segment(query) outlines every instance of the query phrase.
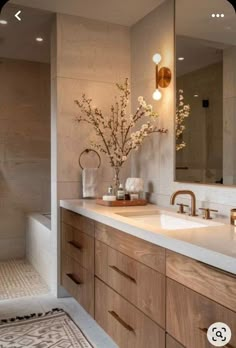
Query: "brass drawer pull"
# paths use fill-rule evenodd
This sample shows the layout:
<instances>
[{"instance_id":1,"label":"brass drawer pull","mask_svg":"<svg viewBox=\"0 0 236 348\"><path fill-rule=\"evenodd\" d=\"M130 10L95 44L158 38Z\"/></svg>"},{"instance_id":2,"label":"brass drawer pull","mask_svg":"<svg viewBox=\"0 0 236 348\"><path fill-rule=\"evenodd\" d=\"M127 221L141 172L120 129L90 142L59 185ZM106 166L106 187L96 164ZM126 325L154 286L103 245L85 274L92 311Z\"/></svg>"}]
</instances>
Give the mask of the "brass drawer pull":
<instances>
[{"instance_id":1,"label":"brass drawer pull","mask_svg":"<svg viewBox=\"0 0 236 348\"><path fill-rule=\"evenodd\" d=\"M200 331L206 334L207 334L208 330L207 328L198 328ZM229 348L235 348L230 344L229 343L224 346L224 347Z\"/></svg>"},{"instance_id":2,"label":"brass drawer pull","mask_svg":"<svg viewBox=\"0 0 236 348\"><path fill-rule=\"evenodd\" d=\"M109 314L114 318L126 329L131 332L135 333L135 330L122 319L121 319L117 313L113 311L109 311Z\"/></svg>"},{"instance_id":3,"label":"brass drawer pull","mask_svg":"<svg viewBox=\"0 0 236 348\"><path fill-rule=\"evenodd\" d=\"M228 276L229 276L236 279L236 275L227 271L225 271L211 265L206 264L206 263L199 261L196 262L198 263L209 269L210 269L225 275Z\"/></svg>"},{"instance_id":4,"label":"brass drawer pull","mask_svg":"<svg viewBox=\"0 0 236 348\"><path fill-rule=\"evenodd\" d=\"M110 266L109 264L109 267L121 275L128 279L134 283L136 283L135 277L134 279L132 276L131 276L122 271L118 268L115 266Z\"/></svg>"},{"instance_id":5,"label":"brass drawer pull","mask_svg":"<svg viewBox=\"0 0 236 348\"><path fill-rule=\"evenodd\" d=\"M71 240L73 241L68 241L68 245L69 244L80 251L82 251L83 248L82 247L78 242Z\"/></svg>"},{"instance_id":6,"label":"brass drawer pull","mask_svg":"<svg viewBox=\"0 0 236 348\"><path fill-rule=\"evenodd\" d=\"M70 274L66 274L66 276L72 280L76 285L82 285L83 284L76 275L75 275L71 273Z\"/></svg>"}]
</instances>

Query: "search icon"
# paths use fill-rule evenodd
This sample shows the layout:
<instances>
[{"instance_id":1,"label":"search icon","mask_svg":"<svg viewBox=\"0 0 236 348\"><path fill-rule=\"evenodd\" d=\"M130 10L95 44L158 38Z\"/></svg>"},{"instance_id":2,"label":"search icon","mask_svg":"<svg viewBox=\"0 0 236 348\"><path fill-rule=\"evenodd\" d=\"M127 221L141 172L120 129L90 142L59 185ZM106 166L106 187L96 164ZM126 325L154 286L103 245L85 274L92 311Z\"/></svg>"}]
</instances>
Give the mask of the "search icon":
<instances>
[{"instance_id":1,"label":"search icon","mask_svg":"<svg viewBox=\"0 0 236 348\"><path fill-rule=\"evenodd\" d=\"M213 324L208 328L207 335L208 340L213 346L218 347L223 347L230 342L232 334L231 331L230 327L226 324L221 322L217 322Z\"/></svg>"},{"instance_id":2,"label":"search icon","mask_svg":"<svg viewBox=\"0 0 236 348\"><path fill-rule=\"evenodd\" d=\"M222 338L223 340L223 336L221 331L217 331L215 334L216 336Z\"/></svg>"}]
</instances>

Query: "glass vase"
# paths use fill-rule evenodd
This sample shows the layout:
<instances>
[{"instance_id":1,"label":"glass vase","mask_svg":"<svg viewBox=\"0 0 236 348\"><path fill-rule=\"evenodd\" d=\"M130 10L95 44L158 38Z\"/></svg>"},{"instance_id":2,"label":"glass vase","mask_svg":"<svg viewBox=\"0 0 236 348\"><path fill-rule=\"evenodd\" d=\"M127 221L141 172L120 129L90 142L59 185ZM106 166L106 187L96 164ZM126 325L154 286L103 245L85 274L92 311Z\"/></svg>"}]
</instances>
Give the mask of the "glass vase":
<instances>
[{"instance_id":1,"label":"glass vase","mask_svg":"<svg viewBox=\"0 0 236 348\"><path fill-rule=\"evenodd\" d=\"M120 169L122 168L118 167L114 167L114 176L113 180L114 194L116 195L119 188L120 182L120 177L119 179L120 173Z\"/></svg>"}]
</instances>

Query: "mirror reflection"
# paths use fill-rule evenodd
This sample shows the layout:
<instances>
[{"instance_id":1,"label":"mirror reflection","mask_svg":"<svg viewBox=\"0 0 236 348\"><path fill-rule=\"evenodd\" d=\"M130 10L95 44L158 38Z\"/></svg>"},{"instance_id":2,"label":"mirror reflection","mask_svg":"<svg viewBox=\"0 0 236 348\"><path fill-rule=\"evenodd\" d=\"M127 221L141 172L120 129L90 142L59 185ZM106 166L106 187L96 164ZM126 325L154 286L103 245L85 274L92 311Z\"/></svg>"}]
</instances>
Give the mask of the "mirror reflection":
<instances>
[{"instance_id":1,"label":"mirror reflection","mask_svg":"<svg viewBox=\"0 0 236 348\"><path fill-rule=\"evenodd\" d=\"M227 0L176 0L176 7L176 180L182 182L208 183L226 185L236 185L236 158L235 154L236 144L236 17L234 9Z\"/></svg>"}]
</instances>

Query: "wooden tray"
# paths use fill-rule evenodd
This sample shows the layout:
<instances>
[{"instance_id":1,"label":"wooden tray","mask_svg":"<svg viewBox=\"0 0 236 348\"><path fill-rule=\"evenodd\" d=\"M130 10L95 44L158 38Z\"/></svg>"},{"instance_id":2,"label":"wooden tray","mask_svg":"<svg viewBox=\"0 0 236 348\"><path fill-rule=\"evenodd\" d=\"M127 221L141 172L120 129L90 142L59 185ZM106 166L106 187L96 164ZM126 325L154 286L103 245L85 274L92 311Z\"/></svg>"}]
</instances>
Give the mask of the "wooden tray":
<instances>
[{"instance_id":1,"label":"wooden tray","mask_svg":"<svg viewBox=\"0 0 236 348\"><path fill-rule=\"evenodd\" d=\"M144 206L148 204L147 200L141 199L130 201L132 200L125 200L107 201L103 201L102 199L98 199L97 198L96 203L103 206L112 207L119 207L136 206Z\"/></svg>"}]
</instances>

